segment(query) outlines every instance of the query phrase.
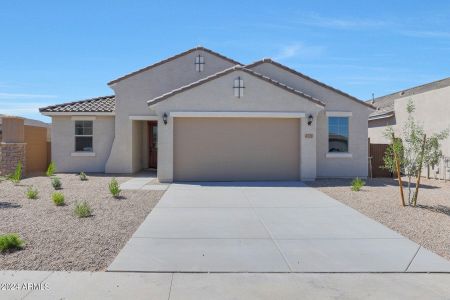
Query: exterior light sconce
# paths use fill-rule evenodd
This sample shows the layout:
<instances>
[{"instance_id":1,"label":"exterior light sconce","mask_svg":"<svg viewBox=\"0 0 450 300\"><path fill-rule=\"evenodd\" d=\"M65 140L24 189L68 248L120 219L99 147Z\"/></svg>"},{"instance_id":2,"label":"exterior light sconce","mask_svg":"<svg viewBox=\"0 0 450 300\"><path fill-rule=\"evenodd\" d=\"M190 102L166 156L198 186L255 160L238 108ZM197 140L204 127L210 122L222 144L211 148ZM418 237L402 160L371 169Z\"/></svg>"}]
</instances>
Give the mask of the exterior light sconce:
<instances>
[{"instance_id":1,"label":"exterior light sconce","mask_svg":"<svg viewBox=\"0 0 450 300\"><path fill-rule=\"evenodd\" d=\"M166 126L167 124L168 120L168 116L167 113L164 113L163 116L163 121Z\"/></svg>"},{"instance_id":2,"label":"exterior light sconce","mask_svg":"<svg viewBox=\"0 0 450 300\"><path fill-rule=\"evenodd\" d=\"M244 91L244 82L242 78L240 77L239 77L234 80L233 90L234 88L234 96L238 98L239 98L243 97Z\"/></svg>"},{"instance_id":3,"label":"exterior light sconce","mask_svg":"<svg viewBox=\"0 0 450 300\"><path fill-rule=\"evenodd\" d=\"M311 125L313 121L313 117L311 113L308 117L308 121L307 122L308 126L312 126Z\"/></svg>"}]
</instances>

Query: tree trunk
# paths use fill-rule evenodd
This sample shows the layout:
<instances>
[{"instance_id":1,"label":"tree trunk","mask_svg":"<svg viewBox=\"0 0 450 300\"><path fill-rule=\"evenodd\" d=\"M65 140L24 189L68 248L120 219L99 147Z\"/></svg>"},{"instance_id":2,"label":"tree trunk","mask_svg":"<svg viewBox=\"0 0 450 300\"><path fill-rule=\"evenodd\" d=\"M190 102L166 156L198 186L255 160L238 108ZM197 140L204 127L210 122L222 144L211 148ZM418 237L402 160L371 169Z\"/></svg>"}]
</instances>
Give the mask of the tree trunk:
<instances>
[{"instance_id":1,"label":"tree trunk","mask_svg":"<svg viewBox=\"0 0 450 300\"><path fill-rule=\"evenodd\" d=\"M400 193L401 194L402 206L406 206L405 203L404 195L403 190L403 185L401 177L400 166L398 155L396 152L394 144L395 144L395 136L393 132L392 137L392 145L394 154L394 158L396 166L397 173L399 185Z\"/></svg>"},{"instance_id":2,"label":"tree trunk","mask_svg":"<svg viewBox=\"0 0 450 300\"><path fill-rule=\"evenodd\" d=\"M418 194L419 190L421 176L421 172L422 168L424 155L426 140L426 135L425 133L423 140L420 157L419 166L416 179L417 177L415 192L413 198L413 206L415 207L417 203Z\"/></svg>"}]
</instances>

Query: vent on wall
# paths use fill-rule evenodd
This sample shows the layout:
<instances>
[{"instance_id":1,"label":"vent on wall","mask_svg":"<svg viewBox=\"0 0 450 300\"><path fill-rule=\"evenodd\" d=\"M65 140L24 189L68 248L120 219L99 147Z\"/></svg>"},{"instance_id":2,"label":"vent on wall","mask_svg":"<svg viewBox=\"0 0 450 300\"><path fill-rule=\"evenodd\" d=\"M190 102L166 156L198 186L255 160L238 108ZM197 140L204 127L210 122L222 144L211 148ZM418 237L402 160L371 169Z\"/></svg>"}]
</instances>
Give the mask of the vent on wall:
<instances>
[{"instance_id":1,"label":"vent on wall","mask_svg":"<svg viewBox=\"0 0 450 300\"><path fill-rule=\"evenodd\" d=\"M204 66L205 62L204 61L204 57L200 55L199 55L195 57L195 63L196 71L198 72L202 72L204 70Z\"/></svg>"}]
</instances>

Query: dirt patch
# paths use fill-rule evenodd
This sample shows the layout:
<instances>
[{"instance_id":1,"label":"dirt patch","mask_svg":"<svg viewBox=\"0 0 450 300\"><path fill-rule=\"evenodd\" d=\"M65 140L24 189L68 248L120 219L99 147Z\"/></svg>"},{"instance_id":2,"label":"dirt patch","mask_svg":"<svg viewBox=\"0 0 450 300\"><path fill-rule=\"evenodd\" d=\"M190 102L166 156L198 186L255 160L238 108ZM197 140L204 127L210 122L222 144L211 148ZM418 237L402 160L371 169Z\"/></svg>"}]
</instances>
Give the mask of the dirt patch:
<instances>
[{"instance_id":1,"label":"dirt patch","mask_svg":"<svg viewBox=\"0 0 450 300\"><path fill-rule=\"evenodd\" d=\"M422 179L418 202L418 207L402 207L397 181L389 178L367 179L366 186L359 192L352 192L350 188L351 180L340 179L326 180L318 180L307 184L314 187L336 199L394 230L406 237L450 260L450 182ZM408 193L405 187L405 198Z\"/></svg>"},{"instance_id":2,"label":"dirt patch","mask_svg":"<svg viewBox=\"0 0 450 300\"><path fill-rule=\"evenodd\" d=\"M20 184L15 185L8 181L0 182L0 234L16 232L27 242L23 250L8 254L0 254L0 269L7 270L51 270L96 271L105 270L155 205L163 195L164 191L122 191L122 197L115 199L109 194L108 185L111 177L101 174L88 174L89 181L81 181L76 174L57 174L63 184L60 192L64 193L66 206L56 207L51 200L51 193L54 192L49 178L43 176L24 179ZM77 201L87 201L93 210L93 216L80 219L73 214L74 206ZM25 192L30 185L39 190L39 198L35 200L26 199ZM116 177L120 184L130 177Z\"/></svg>"}]
</instances>

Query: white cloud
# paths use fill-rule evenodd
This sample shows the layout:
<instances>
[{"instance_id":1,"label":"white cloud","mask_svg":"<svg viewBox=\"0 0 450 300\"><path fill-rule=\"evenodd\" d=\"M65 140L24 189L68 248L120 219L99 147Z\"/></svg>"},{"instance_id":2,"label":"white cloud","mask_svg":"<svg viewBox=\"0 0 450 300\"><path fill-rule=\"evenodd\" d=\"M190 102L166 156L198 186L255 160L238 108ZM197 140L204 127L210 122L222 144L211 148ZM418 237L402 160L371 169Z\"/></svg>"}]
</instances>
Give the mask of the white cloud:
<instances>
[{"instance_id":1,"label":"white cloud","mask_svg":"<svg viewBox=\"0 0 450 300\"><path fill-rule=\"evenodd\" d=\"M35 99L52 98L56 98L59 96L53 95L43 94L39 94L19 93L0 93L0 99Z\"/></svg>"},{"instance_id":2,"label":"white cloud","mask_svg":"<svg viewBox=\"0 0 450 300\"><path fill-rule=\"evenodd\" d=\"M361 29L379 28L384 27L391 23L383 20L364 19L346 18L342 18L324 17L317 14L308 14L306 15L300 16L299 21L297 23L305 25L317 27L321 27L335 29L350 29L354 30Z\"/></svg>"},{"instance_id":3,"label":"white cloud","mask_svg":"<svg viewBox=\"0 0 450 300\"><path fill-rule=\"evenodd\" d=\"M450 38L450 32L446 31L442 31L424 30L407 30L403 31L400 31L399 33L406 36L424 38Z\"/></svg>"},{"instance_id":4,"label":"white cloud","mask_svg":"<svg viewBox=\"0 0 450 300\"><path fill-rule=\"evenodd\" d=\"M284 60L288 59L293 58L311 59L321 57L325 49L325 48L321 46L307 46L302 43L293 43L288 45L281 47L277 54L274 57L275 60Z\"/></svg>"}]
</instances>

